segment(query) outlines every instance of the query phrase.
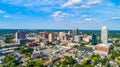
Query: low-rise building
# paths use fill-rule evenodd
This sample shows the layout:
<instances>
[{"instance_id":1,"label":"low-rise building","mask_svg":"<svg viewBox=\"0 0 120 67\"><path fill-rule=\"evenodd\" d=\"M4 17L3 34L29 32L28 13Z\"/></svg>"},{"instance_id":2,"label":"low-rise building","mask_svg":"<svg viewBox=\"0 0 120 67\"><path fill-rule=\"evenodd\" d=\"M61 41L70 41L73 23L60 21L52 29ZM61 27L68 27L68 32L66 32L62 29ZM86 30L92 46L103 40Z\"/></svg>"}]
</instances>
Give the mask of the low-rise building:
<instances>
[{"instance_id":1,"label":"low-rise building","mask_svg":"<svg viewBox=\"0 0 120 67\"><path fill-rule=\"evenodd\" d=\"M95 49L95 53L101 54L104 55L108 55L110 51L110 45L112 44L106 44L108 45L104 44L100 44L96 46Z\"/></svg>"}]
</instances>

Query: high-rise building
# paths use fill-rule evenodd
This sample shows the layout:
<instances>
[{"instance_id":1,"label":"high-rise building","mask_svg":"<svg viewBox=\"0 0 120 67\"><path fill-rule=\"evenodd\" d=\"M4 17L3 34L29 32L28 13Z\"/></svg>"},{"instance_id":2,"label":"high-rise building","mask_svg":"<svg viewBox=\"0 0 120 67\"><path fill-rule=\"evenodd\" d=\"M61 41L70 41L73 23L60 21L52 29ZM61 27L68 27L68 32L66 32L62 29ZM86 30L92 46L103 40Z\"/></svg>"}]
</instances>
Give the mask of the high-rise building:
<instances>
[{"instance_id":1,"label":"high-rise building","mask_svg":"<svg viewBox=\"0 0 120 67\"><path fill-rule=\"evenodd\" d=\"M97 45L97 37L94 33L92 36L92 45Z\"/></svg>"},{"instance_id":2,"label":"high-rise building","mask_svg":"<svg viewBox=\"0 0 120 67\"><path fill-rule=\"evenodd\" d=\"M59 32L59 36L60 40L64 40L64 36L67 34L64 32Z\"/></svg>"},{"instance_id":3,"label":"high-rise building","mask_svg":"<svg viewBox=\"0 0 120 67\"><path fill-rule=\"evenodd\" d=\"M110 45L113 45L110 43L108 43L108 27L107 26L103 26L101 32L101 38L102 44L98 44L95 48L95 53L101 54L104 55L108 55L110 51Z\"/></svg>"},{"instance_id":4,"label":"high-rise building","mask_svg":"<svg viewBox=\"0 0 120 67\"><path fill-rule=\"evenodd\" d=\"M74 36L74 40L75 42L79 42L82 41L82 36L80 35L78 36Z\"/></svg>"},{"instance_id":5,"label":"high-rise building","mask_svg":"<svg viewBox=\"0 0 120 67\"><path fill-rule=\"evenodd\" d=\"M71 33L72 38L75 38L73 37L78 35L78 28L74 28L71 32Z\"/></svg>"},{"instance_id":6,"label":"high-rise building","mask_svg":"<svg viewBox=\"0 0 120 67\"><path fill-rule=\"evenodd\" d=\"M16 32L15 38L17 43L18 39L25 39L26 38L26 34L22 31L17 31L19 32Z\"/></svg>"},{"instance_id":7,"label":"high-rise building","mask_svg":"<svg viewBox=\"0 0 120 67\"><path fill-rule=\"evenodd\" d=\"M54 34L53 33L49 33L49 34L48 38L49 42L53 42L54 40Z\"/></svg>"},{"instance_id":8,"label":"high-rise building","mask_svg":"<svg viewBox=\"0 0 120 67\"><path fill-rule=\"evenodd\" d=\"M102 28L101 35L101 40L103 44L107 44L108 42L108 27L107 26L103 26Z\"/></svg>"},{"instance_id":9,"label":"high-rise building","mask_svg":"<svg viewBox=\"0 0 120 67\"><path fill-rule=\"evenodd\" d=\"M47 33L43 33L43 38L47 39L48 38L48 34Z\"/></svg>"},{"instance_id":10,"label":"high-rise building","mask_svg":"<svg viewBox=\"0 0 120 67\"><path fill-rule=\"evenodd\" d=\"M71 31L68 31L68 35L70 36L71 35Z\"/></svg>"}]
</instances>

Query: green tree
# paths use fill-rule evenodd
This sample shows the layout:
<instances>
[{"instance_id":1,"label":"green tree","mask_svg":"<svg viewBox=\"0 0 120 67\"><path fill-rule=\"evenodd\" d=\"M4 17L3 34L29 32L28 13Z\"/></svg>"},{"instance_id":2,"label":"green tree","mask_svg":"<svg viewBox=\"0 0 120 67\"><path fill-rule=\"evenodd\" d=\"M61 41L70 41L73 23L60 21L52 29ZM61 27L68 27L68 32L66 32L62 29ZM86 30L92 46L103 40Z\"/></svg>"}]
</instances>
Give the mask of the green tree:
<instances>
[{"instance_id":1,"label":"green tree","mask_svg":"<svg viewBox=\"0 0 120 67\"><path fill-rule=\"evenodd\" d=\"M65 61L61 62L61 63L60 67L68 67L66 61Z\"/></svg>"},{"instance_id":2,"label":"green tree","mask_svg":"<svg viewBox=\"0 0 120 67\"><path fill-rule=\"evenodd\" d=\"M75 63L73 67L83 67L83 66L77 63L76 64Z\"/></svg>"},{"instance_id":3,"label":"green tree","mask_svg":"<svg viewBox=\"0 0 120 67\"><path fill-rule=\"evenodd\" d=\"M25 66L27 67L34 67L35 65L35 61L32 61Z\"/></svg>"},{"instance_id":4,"label":"green tree","mask_svg":"<svg viewBox=\"0 0 120 67\"><path fill-rule=\"evenodd\" d=\"M5 35L6 39L5 38L5 43L13 43L13 39L15 38L14 35Z\"/></svg>"},{"instance_id":5,"label":"green tree","mask_svg":"<svg viewBox=\"0 0 120 67\"><path fill-rule=\"evenodd\" d=\"M72 57L66 56L64 58L68 64L74 64L75 62L75 61Z\"/></svg>"},{"instance_id":6,"label":"green tree","mask_svg":"<svg viewBox=\"0 0 120 67\"><path fill-rule=\"evenodd\" d=\"M42 60L35 60L37 61L32 61L27 64L26 67L46 67L43 65L44 61Z\"/></svg>"},{"instance_id":7,"label":"green tree","mask_svg":"<svg viewBox=\"0 0 120 67\"><path fill-rule=\"evenodd\" d=\"M16 60L14 55L12 54L10 55L5 57L5 59L6 65L4 66L9 67L15 67L19 65L19 62Z\"/></svg>"}]
</instances>

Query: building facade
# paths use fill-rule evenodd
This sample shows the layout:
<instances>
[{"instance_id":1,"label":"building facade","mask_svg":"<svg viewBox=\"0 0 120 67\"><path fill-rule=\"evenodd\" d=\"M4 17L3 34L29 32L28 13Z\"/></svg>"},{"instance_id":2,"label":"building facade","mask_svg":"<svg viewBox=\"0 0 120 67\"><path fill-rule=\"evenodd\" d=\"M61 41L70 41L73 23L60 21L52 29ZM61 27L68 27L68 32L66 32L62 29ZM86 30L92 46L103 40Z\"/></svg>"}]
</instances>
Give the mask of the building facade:
<instances>
[{"instance_id":1,"label":"building facade","mask_svg":"<svg viewBox=\"0 0 120 67\"><path fill-rule=\"evenodd\" d=\"M21 31L17 31L19 32L16 32L15 37L17 43L18 39L25 39L26 37L26 36L25 32Z\"/></svg>"},{"instance_id":2,"label":"building facade","mask_svg":"<svg viewBox=\"0 0 120 67\"><path fill-rule=\"evenodd\" d=\"M91 40L92 44L93 45L97 45L97 37L94 33L92 36L92 42Z\"/></svg>"},{"instance_id":3,"label":"building facade","mask_svg":"<svg viewBox=\"0 0 120 67\"><path fill-rule=\"evenodd\" d=\"M54 34L53 33L49 33L49 34L48 38L49 42L54 42Z\"/></svg>"},{"instance_id":4,"label":"building facade","mask_svg":"<svg viewBox=\"0 0 120 67\"><path fill-rule=\"evenodd\" d=\"M72 38L75 38L73 37L78 35L78 28L74 28L71 32L71 33Z\"/></svg>"},{"instance_id":5,"label":"building facade","mask_svg":"<svg viewBox=\"0 0 120 67\"><path fill-rule=\"evenodd\" d=\"M101 40L103 44L107 44L108 42L108 27L107 26L103 26L102 28L101 35Z\"/></svg>"}]
</instances>

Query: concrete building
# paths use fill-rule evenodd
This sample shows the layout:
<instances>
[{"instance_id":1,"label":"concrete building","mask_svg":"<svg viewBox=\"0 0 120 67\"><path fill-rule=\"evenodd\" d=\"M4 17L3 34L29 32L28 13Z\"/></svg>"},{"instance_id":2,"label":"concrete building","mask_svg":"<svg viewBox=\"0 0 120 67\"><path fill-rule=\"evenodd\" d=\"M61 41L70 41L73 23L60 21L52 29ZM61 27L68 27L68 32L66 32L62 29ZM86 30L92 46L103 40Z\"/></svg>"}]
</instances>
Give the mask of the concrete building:
<instances>
[{"instance_id":1,"label":"concrete building","mask_svg":"<svg viewBox=\"0 0 120 67\"><path fill-rule=\"evenodd\" d=\"M40 43L41 41L42 40L38 37L36 37L35 40L36 43Z\"/></svg>"},{"instance_id":2,"label":"concrete building","mask_svg":"<svg viewBox=\"0 0 120 67\"><path fill-rule=\"evenodd\" d=\"M97 45L97 37L94 33L92 36L92 40L91 41L92 45Z\"/></svg>"},{"instance_id":3,"label":"concrete building","mask_svg":"<svg viewBox=\"0 0 120 67\"><path fill-rule=\"evenodd\" d=\"M84 37L83 35L83 41L88 42L90 42L92 38L92 36L88 36Z\"/></svg>"},{"instance_id":4,"label":"concrete building","mask_svg":"<svg viewBox=\"0 0 120 67\"><path fill-rule=\"evenodd\" d=\"M78 35L80 36L74 36L74 41L76 42L80 42L82 40L82 36Z\"/></svg>"},{"instance_id":5,"label":"concrete building","mask_svg":"<svg viewBox=\"0 0 120 67\"><path fill-rule=\"evenodd\" d=\"M63 40L65 35L67 34L64 32L59 32L59 36L60 40Z\"/></svg>"},{"instance_id":6,"label":"concrete building","mask_svg":"<svg viewBox=\"0 0 120 67\"><path fill-rule=\"evenodd\" d=\"M108 27L107 26L103 26L101 32L101 40L103 44L107 44L108 42Z\"/></svg>"},{"instance_id":7,"label":"concrete building","mask_svg":"<svg viewBox=\"0 0 120 67\"><path fill-rule=\"evenodd\" d=\"M16 42L18 42L18 39L25 39L26 38L26 34L22 31L18 31L17 33L16 31L15 38Z\"/></svg>"},{"instance_id":8,"label":"concrete building","mask_svg":"<svg viewBox=\"0 0 120 67\"><path fill-rule=\"evenodd\" d=\"M110 50L110 45L112 44L106 44L108 45L102 44L98 44L100 45L97 45L95 49L95 53L103 55L108 55Z\"/></svg>"},{"instance_id":9,"label":"concrete building","mask_svg":"<svg viewBox=\"0 0 120 67\"><path fill-rule=\"evenodd\" d=\"M71 31L68 31L67 35L68 34L70 37L71 35Z\"/></svg>"},{"instance_id":10,"label":"concrete building","mask_svg":"<svg viewBox=\"0 0 120 67\"><path fill-rule=\"evenodd\" d=\"M49 34L48 38L49 42L54 42L55 38L54 39L54 34L53 33L49 33Z\"/></svg>"},{"instance_id":11,"label":"concrete building","mask_svg":"<svg viewBox=\"0 0 120 67\"><path fill-rule=\"evenodd\" d=\"M71 32L72 39L73 37L74 39L74 36L78 35L78 28L74 28Z\"/></svg>"},{"instance_id":12,"label":"concrete building","mask_svg":"<svg viewBox=\"0 0 120 67\"><path fill-rule=\"evenodd\" d=\"M43 38L47 39L48 38L48 34L47 33L43 33Z\"/></svg>"},{"instance_id":13,"label":"concrete building","mask_svg":"<svg viewBox=\"0 0 120 67\"><path fill-rule=\"evenodd\" d=\"M95 48L95 53L101 54L104 55L108 55L110 50L110 45L113 45L110 43L108 43L108 27L107 26L103 26L102 29L101 34L101 38L102 44L98 44Z\"/></svg>"},{"instance_id":14,"label":"concrete building","mask_svg":"<svg viewBox=\"0 0 120 67\"><path fill-rule=\"evenodd\" d=\"M26 42L26 46L29 47L33 47L37 46L37 44L33 42L33 43L28 42L27 44Z\"/></svg>"}]
</instances>

